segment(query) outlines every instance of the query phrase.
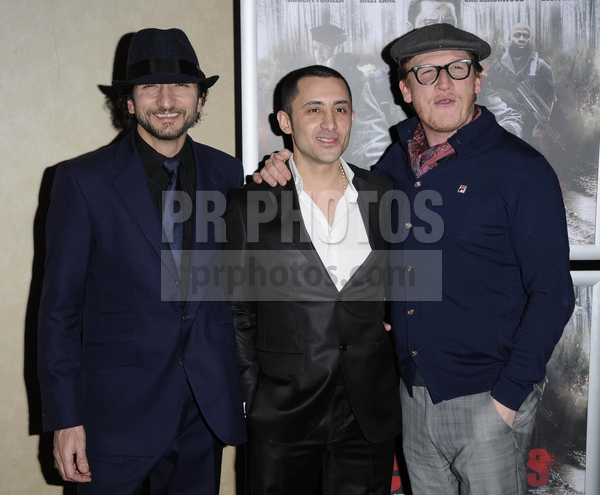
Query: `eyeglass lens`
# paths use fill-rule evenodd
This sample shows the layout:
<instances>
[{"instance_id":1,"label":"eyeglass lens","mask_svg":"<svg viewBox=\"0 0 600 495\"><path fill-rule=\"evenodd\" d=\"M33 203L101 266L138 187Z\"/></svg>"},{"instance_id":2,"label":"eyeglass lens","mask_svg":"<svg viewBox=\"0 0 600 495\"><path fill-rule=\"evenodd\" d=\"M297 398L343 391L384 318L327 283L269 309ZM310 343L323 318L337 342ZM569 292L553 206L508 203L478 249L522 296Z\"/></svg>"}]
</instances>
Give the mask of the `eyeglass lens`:
<instances>
[{"instance_id":1,"label":"eyeglass lens","mask_svg":"<svg viewBox=\"0 0 600 495\"><path fill-rule=\"evenodd\" d=\"M445 66L436 66L430 65L416 68L415 74L419 83L425 85L434 83L437 79L441 70L445 68L452 79L459 80L465 79L470 74L470 61L463 60L459 60L450 63Z\"/></svg>"}]
</instances>

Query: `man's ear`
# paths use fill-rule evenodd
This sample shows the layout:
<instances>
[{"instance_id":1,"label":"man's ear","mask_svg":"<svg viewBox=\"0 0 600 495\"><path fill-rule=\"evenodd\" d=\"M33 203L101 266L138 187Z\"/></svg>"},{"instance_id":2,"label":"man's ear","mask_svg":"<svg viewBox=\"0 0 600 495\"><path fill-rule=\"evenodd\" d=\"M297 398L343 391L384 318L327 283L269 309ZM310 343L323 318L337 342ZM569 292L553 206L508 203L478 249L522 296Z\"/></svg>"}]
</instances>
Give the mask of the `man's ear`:
<instances>
[{"instance_id":1,"label":"man's ear","mask_svg":"<svg viewBox=\"0 0 600 495\"><path fill-rule=\"evenodd\" d=\"M480 93L482 90L482 83L483 73L480 73L476 75L475 80L475 93L476 95Z\"/></svg>"},{"instance_id":2,"label":"man's ear","mask_svg":"<svg viewBox=\"0 0 600 495\"><path fill-rule=\"evenodd\" d=\"M130 114L133 115L135 114L135 107L132 98L128 98L127 101L127 107Z\"/></svg>"},{"instance_id":3,"label":"man's ear","mask_svg":"<svg viewBox=\"0 0 600 495\"><path fill-rule=\"evenodd\" d=\"M411 103L412 101L412 97L411 92L409 87L406 83L406 79L402 79L404 80L399 81L399 86L401 93L402 91L403 98L406 103Z\"/></svg>"},{"instance_id":4,"label":"man's ear","mask_svg":"<svg viewBox=\"0 0 600 495\"><path fill-rule=\"evenodd\" d=\"M198 100L197 108L197 112L200 113L203 107L204 103L204 99L203 97L199 97Z\"/></svg>"},{"instance_id":5,"label":"man's ear","mask_svg":"<svg viewBox=\"0 0 600 495\"><path fill-rule=\"evenodd\" d=\"M291 134L292 132L291 123L290 118L287 113L282 110L279 110L277 114L277 119L280 127L282 131L286 134Z\"/></svg>"}]
</instances>

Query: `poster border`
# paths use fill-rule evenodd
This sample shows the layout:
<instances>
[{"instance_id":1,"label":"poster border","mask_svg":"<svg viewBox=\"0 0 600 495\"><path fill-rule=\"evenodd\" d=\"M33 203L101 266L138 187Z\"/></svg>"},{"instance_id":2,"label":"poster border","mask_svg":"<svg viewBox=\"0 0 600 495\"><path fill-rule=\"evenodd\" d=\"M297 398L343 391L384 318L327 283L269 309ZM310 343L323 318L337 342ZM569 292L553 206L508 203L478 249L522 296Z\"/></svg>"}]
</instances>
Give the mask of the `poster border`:
<instances>
[{"instance_id":1,"label":"poster border","mask_svg":"<svg viewBox=\"0 0 600 495\"><path fill-rule=\"evenodd\" d=\"M600 295L600 271L576 271L571 273L574 286L592 286L592 314L590 344L590 362L589 377L587 423L586 456L585 495L600 495L600 470L596 467L600 466L600 423L598 419L600 415Z\"/></svg>"},{"instance_id":2,"label":"poster border","mask_svg":"<svg viewBox=\"0 0 600 495\"><path fill-rule=\"evenodd\" d=\"M242 85L241 89L242 97L242 159L245 175L252 174L256 169L259 161L258 154L259 139L258 134L258 93L257 26L257 2L253 0L241 0L240 9L240 29Z\"/></svg>"}]
</instances>

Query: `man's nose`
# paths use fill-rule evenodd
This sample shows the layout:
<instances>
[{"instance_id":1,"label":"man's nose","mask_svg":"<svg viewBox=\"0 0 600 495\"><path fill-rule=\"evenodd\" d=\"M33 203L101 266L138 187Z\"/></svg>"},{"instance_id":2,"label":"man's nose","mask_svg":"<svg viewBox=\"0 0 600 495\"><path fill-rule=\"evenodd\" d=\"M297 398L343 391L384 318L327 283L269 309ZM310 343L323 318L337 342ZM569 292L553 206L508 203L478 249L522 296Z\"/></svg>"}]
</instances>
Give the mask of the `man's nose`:
<instances>
[{"instance_id":1,"label":"man's nose","mask_svg":"<svg viewBox=\"0 0 600 495\"><path fill-rule=\"evenodd\" d=\"M159 105L165 108L170 108L175 100L175 97L172 89L170 85L161 85L158 97L158 101Z\"/></svg>"},{"instance_id":2,"label":"man's nose","mask_svg":"<svg viewBox=\"0 0 600 495\"><path fill-rule=\"evenodd\" d=\"M323 118L321 123L321 127L330 130L336 129L337 125L333 112L324 112L323 114Z\"/></svg>"},{"instance_id":3,"label":"man's nose","mask_svg":"<svg viewBox=\"0 0 600 495\"><path fill-rule=\"evenodd\" d=\"M436 82L436 87L443 89L445 89L453 86L453 80L450 76L447 70L448 69L442 68L444 69L440 69L440 70L437 81Z\"/></svg>"}]
</instances>

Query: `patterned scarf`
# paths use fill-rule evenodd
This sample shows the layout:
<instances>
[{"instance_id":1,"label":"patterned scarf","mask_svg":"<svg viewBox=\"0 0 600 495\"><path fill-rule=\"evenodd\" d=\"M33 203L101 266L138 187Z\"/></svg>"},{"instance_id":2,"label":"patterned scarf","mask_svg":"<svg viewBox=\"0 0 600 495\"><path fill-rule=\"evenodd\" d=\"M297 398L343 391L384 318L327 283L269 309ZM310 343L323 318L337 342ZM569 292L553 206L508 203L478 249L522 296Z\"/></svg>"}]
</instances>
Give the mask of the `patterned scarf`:
<instances>
[{"instance_id":1,"label":"patterned scarf","mask_svg":"<svg viewBox=\"0 0 600 495\"><path fill-rule=\"evenodd\" d=\"M407 142L411 164L416 177L418 178L438 165L438 161L447 156L451 155L455 152L454 148L446 141L443 143L429 147L428 146L424 131L421 123L419 122L416 127L411 136ZM481 107L475 106L475 110L471 122L480 116L482 112Z\"/></svg>"}]
</instances>

